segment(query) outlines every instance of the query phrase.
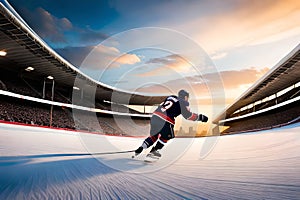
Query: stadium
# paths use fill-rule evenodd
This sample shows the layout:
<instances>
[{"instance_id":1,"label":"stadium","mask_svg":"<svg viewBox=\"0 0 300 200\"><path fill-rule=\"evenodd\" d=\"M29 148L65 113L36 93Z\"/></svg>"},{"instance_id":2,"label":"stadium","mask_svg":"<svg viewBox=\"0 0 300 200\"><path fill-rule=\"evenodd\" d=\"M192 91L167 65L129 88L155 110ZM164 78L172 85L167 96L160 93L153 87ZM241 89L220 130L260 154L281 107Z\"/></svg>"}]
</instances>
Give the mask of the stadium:
<instances>
[{"instance_id":1,"label":"stadium","mask_svg":"<svg viewBox=\"0 0 300 200\"><path fill-rule=\"evenodd\" d=\"M223 134L229 134L246 132L263 130L264 129L270 129L290 124L299 122L299 82L300 72L299 68L300 48L299 44L295 49L286 56L266 74L259 80L221 114L213 121L218 125L230 127L221 133Z\"/></svg>"},{"instance_id":2,"label":"stadium","mask_svg":"<svg viewBox=\"0 0 300 200\"><path fill-rule=\"evenodd\" d=\"M118 89L94 80L83 73L63 58L43 41L22 19L14 9L5 1L1 1L0 6L0 96L0 134L1 139L0 192L0 199L219 199L297 199L300 195L300 161L299 131L300 109L299 104L300 96L300 44L295 48L243 94L212 121L216 126L211 137L193 138L176 138L164 152L164 157L155 165L143 163L139 160L132 160L128 154L109 154L115 152L123 152L137 147L148 133L151 113L141 112L131 109L129 105L152 106L160 104L167 96L150 96ZM76 85L77 77L85 84ZM92 98L95 87L95 102L87 100ZM112 95L118 95L112 102ZM75 94L78 98L71 98Z\"/></svg>"}]
</instances>

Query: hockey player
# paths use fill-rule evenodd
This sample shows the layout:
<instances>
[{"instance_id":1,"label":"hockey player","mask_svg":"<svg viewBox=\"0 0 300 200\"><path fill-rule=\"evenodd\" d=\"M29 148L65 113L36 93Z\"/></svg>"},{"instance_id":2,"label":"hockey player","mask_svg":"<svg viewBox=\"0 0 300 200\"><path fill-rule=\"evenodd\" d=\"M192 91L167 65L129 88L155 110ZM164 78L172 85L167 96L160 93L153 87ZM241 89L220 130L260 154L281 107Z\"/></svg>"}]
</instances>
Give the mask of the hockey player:
<instances>
[{"instance_id":1,"label":"hockey player","mask_svg":"<svg viewBox=\"0 0 300 200\"><path fill-rule=\"evenodd\" d=\"M183 89L178 92L178 97L174 95L167 97L154 112L151 118L150 125L151 125L150 132L150 136L144 140L142 144L139 148L135 150L135 156L141 153L144 149L148 148L157 142L155 146L151 150L147 156L152 158L157 159L162 156L158 151L163 148L165 143L169 140L175 137L173 128L175 124L175 119L178 115L182 114L183 117L188 120L197 121L207 122L209 118L202 114L196 114L191 112L189 108L189 103L188 101L189 97L189 93Z\"/></svg>"}]
</instances>

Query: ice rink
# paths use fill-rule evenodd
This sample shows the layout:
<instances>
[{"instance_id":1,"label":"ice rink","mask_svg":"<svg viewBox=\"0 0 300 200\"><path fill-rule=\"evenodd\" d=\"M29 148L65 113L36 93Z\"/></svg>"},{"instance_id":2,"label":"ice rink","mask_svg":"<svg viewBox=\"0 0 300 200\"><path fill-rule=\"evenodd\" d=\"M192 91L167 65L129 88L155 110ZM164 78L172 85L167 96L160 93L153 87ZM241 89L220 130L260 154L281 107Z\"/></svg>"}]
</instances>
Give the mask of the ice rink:
<instances>
[{"instance_id":1,"label":"ice rink","mask_svg":"<svg viewBox=\"0 0 300 200\"><path fill-rule=\"evenodd\" d=\"M163 158L156 163L146 164L141 159L131 159L132 153L88 155L91 152L111 152L136 149L141 143L144 138L105 136L68 131L0 124L0 151L1 155L0 176L0 199L227 199L300 199L300 123L290 126L259 132L218 137L199 138L195 139L179 138L174 139L162 152Z\"/></svg>"}]
</instances>

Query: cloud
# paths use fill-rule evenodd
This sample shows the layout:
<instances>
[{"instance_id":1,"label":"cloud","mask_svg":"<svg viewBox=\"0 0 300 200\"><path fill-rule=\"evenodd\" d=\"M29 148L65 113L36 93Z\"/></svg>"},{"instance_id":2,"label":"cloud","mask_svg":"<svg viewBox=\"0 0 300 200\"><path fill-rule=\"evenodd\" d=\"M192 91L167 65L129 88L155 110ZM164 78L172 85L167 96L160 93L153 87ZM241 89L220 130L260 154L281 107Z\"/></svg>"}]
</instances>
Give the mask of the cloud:
<instances>
[{"instance_id":1,"label":"cloud","mask_svg":"<svg viewBox=\"0 0 300 200\"><path fill-rule=\"evenodd\" d=\"M99 31L96 31L88 27L83 28L74 26L70 20L64 17L63 18L59 18L53 15L45 9L38 7L33 12L25 9L23 9L23 13L26 18L30 19L30 25L37 34L48 42L60 45L64 44L70 46L70 45L77 46L90 46L98 44L109 36ZM70 33L73 35L70 37ZM66 34L69 34L67 37Z\"/></svg>"},{"instance_id":2,"label":"cloud","mask_svg":"<svg viewBox=\"0 0 300 200\"><path fill-rule=\"evenodd\" d=\"M102 53L108 55L115 55L120 54L120 52L116 47L101 45L100 45L96 46L96 48L97 52Z\"/></svg>"},{"instance_id":3,"label":"cloud","mask_svg":"<svg viewBox=\"0 0 300 200\"><path fill-rule=\"evenodd\" d=\"M280 41L288 38L295 37L300 35L300 1L296 0L288 0L284 1L280 0L255 0L251 1L243 0L211 1L189 1L189 3L178 1L160 1L158 4L157 1L148 1L145 6L142 2L134 3L130 3L119 0L113 0L111 6L116 9L121 16L122 22L130 28L132 27L127 21L134 20L136 26L143 26L162 27L174 29L183 33L192 38L215 60L223 58L233 49L246 46L266 44ZM144 6L147 9L139 9Z\"/></svg>"},{"instance_id":4,"label":"cloud","mask_svg":"<svg viewBox=\"0 0 300 200\"><path fill-rule=\"evenodd\" d=\"M123 65L132 65L137 63L141 61L138 55L128 53L122 54L116 47L112 47L103 45L96 46L74 47L67 46L69 47L60 48L56 49L57 52L74 65L78 67L85 67L88 69L96 69L113 68L120 67ZM81 66L83 64L86 66Z\"/></svg>"},{"instance_id":5,"label":"cloud","mask_svg":"<svg viewBox=\"0 0 300 200\"><path fill-rule=\"evenodd\" d=\"M79 47L72 47L68 46L63 48L55 49L59 54L75 66L77 67L81 67L80 66L89 53L91 52L94 47L93 46Z\"/></svg>"},{"instance_id":6,"label":"cloud","mask_svg":"<svg viewBox=\"0 0 300 200\"><path fill-rule=\"evenodd\" d=\"M226 89L232 89L237 88L243 85L252 84L261 77L268 71L269 71L269 68L257 69L253 67L249 69L237 70L224 71L220 72L220 75L222 78L225 90ZM204 77L208 80L213 76L213 74L209 74Z\"/></svg>"},{"instance_id":7,"label":"cloud","mask_svg":"<svg viewBox=\"0 0 300 200\"><path fill-rule=\"evenodd\" d=\"M115 60L115 62L122 64L128 64L132 65L141 61L139 57L137 55L133 54L125 54Z\"/></svg>"},{"instance_id":8,"label":"cloud","mask_svg":"<svg viewBox=\"0 0 300 200\"><path fill-rule=\"evenodd\" d=\"M109 36L101 32L90 29L91 28L81 29L77 28L77 32L79 33L79 37L78 39L80 43L85 43L85 45L90 44L98 44L102 41L109 37Z\"/></svg>"},{"instance_id":9,"label":"cloud","mask_svg":"<svg viewBox=\"0 0 300 200\"><path fill-rule=\"evenodd\" d=\"M218 60L223 58L227 56L227 52L219 52L212 54L210 58L213 60Z\"/></svg>"},{"instance_id":10,"label":"cloud","mask_svg":"<svg viewBox=\"0 0 300 200\"><path fill-rule=\"evenodd\" d=\"M192 66L191 64L186 61L183 57L177 54L174 54L166 56L157 58L155 58L149 59L145 64L151 65L154 67L151 67L149 71L142 73L136 75L139 76L145 76L143 77L152 76L156 76L162 74L167 74L171 72L169 71L175 71L178 73L185 73L189 72Z\"/></svg>"},{"instance_id":11,"label":"cloud","mask_svg":"<svg viewBox=\"0 0 300 200\"><path fill-rule=\"evenodd\" d=\"M39 36L48 40L52 42L61 42L66 44L67 40L63 33L72 29L73 27L72 23L66 18L58 18L52 15L47 11L42 8L38 7L40 8L36 8L33 12L28 10L24 10L24 14L26 18L30 19L30 25L33 29L33 30L37 32Z\"/></svg>"},{"instance_id":12,"label":"cloud","mask_svg":"<svg viewBox=\"0 0 300 200\"><path fill-rule=\"evenodd\" d=\"M109 65L110 68L119 67L122 65L129 64L127 65L132 65L141 61L139 57L135 54L125 53L120 52L120 50L115 47L111 46L99 45L95 47L93 52L89 56L87 59L88 62L90 60L96 62L94 63L99 63L99 62L107 66Z\"/></svg>"},{"instance_id":13,"label":"cloud","mask_svg":"<svg viewBox=\"0 0 300 200\"><path fill-rule=\"evenodd\" d=\"M168 56L157 58L153 58L148 60L146 63L153 63L158 64L169 65L173 65L179 63L177 62L182 62L183 58L179 55L175 54L173 54Z\"/></svg>"},{"instance_id":14,"label":"cloud","mask_svg":"<svg viewBox=\"0 0 300 200\"><path fill-rule=\"evenodd\" d=\"M210 3L204 3L201 1L193 2L193 6L198 9L198 15L188 19L183 16L183 20L172 22L165 20L159 22L161 26L168 24L168 27L174 28L185 33L195 39L211 56L217 52L226 52L233 48L244 46L264 44L278 41L295 36L300 35L300 1L296 0L291 0L283 1L279 0L251 1L239 1L232 0L224 2L210 1ZM181 16L180 9L177 16Z\"/></svg>"},{"instance_id":15,"label":"cloud","mask_svg":"<svg viewBox=\"0 0 300 200\"><path fill-rule=\"evenodd\" d=\"M269 43L279 41L286 38L299 35L300 33L300 20L299 22L300 14L300 2L292 0L282 1L277 0L270 3L266 5L266 7L262 10L259 11L257 15L253 15L252 21L248 20L247 24L248 28L248 31L251 30L240 42L241 45L245 44L248 45L257 45Z\"/></svg>"},{"instance_id":16,"label":"cloud","mask_svg":"<svg viewBox=\"0 0 300 200\"><path fill-rule=\"evenodd\" d=\"M198 98L209 98L204 101L207 102L211 101L210 93L217 90L223 90L220 88L219 77L222 79L223 83L222 82L227 98L227 103L232 101L240 95L247 89L252 85L270 69L267 68L259 69L253 68L238 70L222 71L218 73L213 73L205 74L202 76L195 76L187 77L170 81L163 83L149 86L137 89L140 92L151 93L155 92L156 93L168 94L171 91L175 92L183 88L194 92L193 96L195 96Z\"/></svg>"}]
</instances>

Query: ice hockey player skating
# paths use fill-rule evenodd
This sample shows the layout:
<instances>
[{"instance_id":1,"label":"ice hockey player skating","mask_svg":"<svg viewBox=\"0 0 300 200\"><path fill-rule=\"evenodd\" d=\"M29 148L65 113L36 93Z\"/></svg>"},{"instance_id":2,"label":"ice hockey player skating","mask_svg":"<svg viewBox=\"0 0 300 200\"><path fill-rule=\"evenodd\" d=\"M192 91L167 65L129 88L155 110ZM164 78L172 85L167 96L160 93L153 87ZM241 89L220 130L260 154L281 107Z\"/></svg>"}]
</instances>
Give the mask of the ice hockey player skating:
<instances>
[{"instance_id":1,"label":"ice hockey player skating","mask_svg":"<svg viewBox=\"0 0 300 200\"><path fill-rule=\"evenodd\" d=\"M148 148L157 142L155 146L154 145L150 152L146 157L146 161L153 161L157 160L162 156L159 152L164 146L167 141L175 137L173 128L175 124L175 118L181 114L185 119L195 121L199 121L206 122L208 121L208 117L202 114L192 113L189 108L189 103L188 101L189 97L189 93L183 89L178 92L178 96L173 95L166 98L154 112L151 118L150 125L151 125L150 132L150 136L144 140L142 144L139 148L135 150L135 156L139 155L143 150Z\"/></svg>"}]
</instances>

